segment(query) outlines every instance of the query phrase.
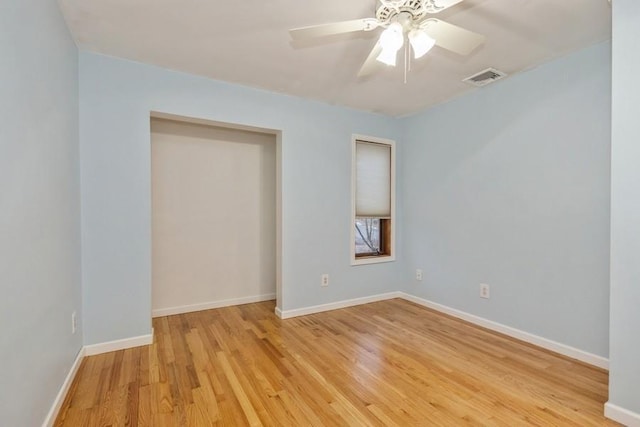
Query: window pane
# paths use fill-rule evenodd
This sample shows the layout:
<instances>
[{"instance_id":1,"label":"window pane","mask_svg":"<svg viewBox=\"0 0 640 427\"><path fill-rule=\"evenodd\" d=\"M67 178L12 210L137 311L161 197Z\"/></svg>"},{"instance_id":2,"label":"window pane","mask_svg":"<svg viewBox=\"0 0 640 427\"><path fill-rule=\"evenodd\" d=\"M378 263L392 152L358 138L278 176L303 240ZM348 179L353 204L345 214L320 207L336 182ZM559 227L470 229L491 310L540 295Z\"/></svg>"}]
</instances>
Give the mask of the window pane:
<instances>
[{"instance_id":1,"label":"window pane","mask_svg":"<svg viewBox=\"0 0 640 427\"><path fill-rule=\"evenodd\" d=\"M381 242L380 235L380 219L376 218L356 218L355 223L356 232L355 233L355 254L379 254Z\"/></svg>"}]
</instances>

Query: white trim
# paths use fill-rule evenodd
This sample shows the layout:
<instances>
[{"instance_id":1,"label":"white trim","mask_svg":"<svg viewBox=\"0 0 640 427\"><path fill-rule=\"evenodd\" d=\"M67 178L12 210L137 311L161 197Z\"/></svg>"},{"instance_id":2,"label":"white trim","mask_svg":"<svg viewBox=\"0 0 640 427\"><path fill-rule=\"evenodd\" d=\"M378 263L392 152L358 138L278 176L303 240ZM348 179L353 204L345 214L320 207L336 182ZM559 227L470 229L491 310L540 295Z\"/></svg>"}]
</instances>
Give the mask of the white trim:
<instances>
[{"instance_id":1,"label":"white trim","mask_svg":"<svg viewBox=\"0 0 640 427\"><path fill-rule=\"evenodd\" d=\"M277 305L274 312L279 318L284 319L327 311L397 298L401 298L434 310L469 322L477 325L555 352L607 370L610 362L605 358L520 330L403 292L395 292L387 293L290 310L282 311ZM84 357L151 344L153 343L153 328L151 334L85 346L81 348L54 401L52 406L43 423L43 427L53 426L69 389ZM604 407L604 413L606 417L624 424L630 427L640 427L640 414L627 410L607 401Z\"/></svg>"},{"instance_id":2,"label":"white trim","mask_svg":"<svg viewBox=\"0 0 640 427\"><path fill-rule=\"evenodd\" d=\"M609 402L606 402L604 406L604 415L608 418L623 424L629 427L640 427L640 414L634 412L623 408Z\"/></svg>"},{"instance_id":3,"label":"white trim","mask_svg":"<svg viewBox=\"0 0 640 427\"><path fill-rule=\"evenodd\" d=\"M396 150L395 141L387 139L356 134L352 134L351 190L351 210L350 233L350 262L352 266L372 264L395 261L396 246L395 248L396 224L395 218L396 216ZM376 257L357 259L355 253L355 243L356 187L356 147L357 141L362 141L389 145L391 149L391 153L390 184L391 190L390 194L391 202L391 215L390 219L391 227L391 254L387 256Z\"/></svg>"},{"instance_id":4,"label":"white trim","mask_svg":"<svg viewBox=\"0 0 640 427\"><path fill-rule=\"evenodd\" d=\"M117 340L84 346L84 350L85 356L90 356L109 352L132 348L145 345L149 345L153 343L153 328L150 334L134 337Z\"/></svg>"},{"instance_id":5,"label":"white trim","mask_svg":"<svg viewBox=\"0 0 640 427\"><path fill-rule=\"evenodd\" d=\"M159 317L206 310L231 306L273 300L277 297L275 293L268 293L270 294L259 295L230 299L220 300L188 305L178 306L152 310L152 318Z\"/></svg>"},{"instance_id":6,"label":"white trim","mask_svg":"<svg viewBox=\"0 0 640 427\"><path fill-rule=\"evenodd\" d=\"M363 265L382 263L395 261L395 257L393 254L388 256L376 256L372 257L356 258L354 254L351 263L352 266ZM393 231L392 233L392 241L393 239ZM393 226L393 219L392 221L392 228ZM393 242L392 245L393 247Z\"/></svg>"},{"instance_id":7,"label":"white trim","mask_svg":"<svg viewBox=\"0 0 640 427\"><path fill-rule=\"evenodd\" d=\"M324 304L283 311L276 306L275 313L279 318L284 319L327 311L396 298L401 298L434 310L466 321L534 345L597 367L608 370L609 362L607 358L597 355L527 332L496 322L409 294L402 292L391 292L387 293Z\"/></svg>"},{"instance_id":8,"label":"white trim","mask_svg":"<svg viewBox=\"0 0 640 427\"><path fill-rule=\"evenodd\" d=\"M503 334L529 343L537 346L586 363L604 369L608 369L609 362L607 358L597 355L533 334L474 315L434 302L408 294L401 292L401 297L407 300L423 306L452 316Z\"/></svg>"},{"instance_id":9,"label":"white trim","mask_svg":"<svg viewBox=\"0 0 640 427\"><path fill-rule=\"evenodd\" d=\"M85 346L80 349L44 421L41 427L49 427L53 426L79 368L84 357L113 351L122 350L139 346L152 344L153 340L153 328L151 334L146 335Z\"/></svg>"},{"instance_id":10,"label":"white trim","mask_svg":"<svg viewBox=\"0 0 640 427\"><path fill-rule=\"evenodd\" d=\"M186 123L198 124L208 126L213 126L225 128L259 133L263 133L272 135L276 135L281 131L274 129L254 126L237 123L232 123L213 120L208 119L162 112L154 110L150 110L150 118L154 118L175 121Z\"/></svg>"},{"instance_id":11,"label":"white trim","mask_svg":"<svg viewBox=\"0 0 640 427\"><path fill-rule=\"evenodd\" d=\"M285 319L338 309L365 304L401 297L403 293L399 292L391 292L387 293L370 296L340 301L324 304L283 311L276 308L276 315L279 311L279 316L281 319Z\"/></svg>"},{"instance_id":12,"label":"white trim","mask_svg":"<svg viewBox=\"0 0 640 427\"><path fill-rule=\"evenodd\" d=\"M85 350L83 346L79 351L52 405L42 425L44 427L49 427L53 426L64 401L77 372L85 355Z\"/></svg>"}]
</instances>

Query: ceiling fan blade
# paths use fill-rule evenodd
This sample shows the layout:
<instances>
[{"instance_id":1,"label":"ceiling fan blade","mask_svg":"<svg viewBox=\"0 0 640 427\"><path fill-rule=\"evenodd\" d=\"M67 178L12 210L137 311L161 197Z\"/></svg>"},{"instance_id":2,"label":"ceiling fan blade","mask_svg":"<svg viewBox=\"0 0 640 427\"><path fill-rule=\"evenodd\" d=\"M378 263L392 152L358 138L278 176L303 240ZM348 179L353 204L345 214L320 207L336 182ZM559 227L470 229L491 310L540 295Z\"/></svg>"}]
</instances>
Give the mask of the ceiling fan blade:
<instances>
[{"instance_id":1,"label":"ceiling fan blade","mask_svg":"<svg viewBox=\"0 0 640 427\"><path fill-rule=\"evenodd\" d=\"M370 31L380 26L377 20L372 18L366 18L362 19L359 19L319 25L298 28L289 30L289 32L293 40L298 40L308 38L312 38L328 36L332 35L360 31Z\"/></svg>"},{"instance_id":2,"label":"ceiling fan blade","mask_svg":"<svg viewBox=\"0 0 640 427\"><path fill-rule=\"evenodd\" d=\"M435 18L431 18L421 23L421 28L432 38L436 40L436 45L461 55L468 55L486 40L485 36L448 23Z\"/></svg>"},{"instance_id":3,"label":"ceiling fan blade","mask_svg":"<svg viewBox=\"0 0 640 427\"><path fill-rule=\"evenodd\" d=\"M358 77L364 77L369 75L375 72L379 63L376 59L382 50L382 47L378 41L374 46L358 73Z\"/></svg>"},{"instance_id":4,"label":"ceiling fan blade","mask_svg":"<svg viewBox=\"0 0 640 427\"><path fill-rule=\"evenodd\" d=\"M459 3L464 0L432 0L431 4L427 6L428 13L438 13Z\"/></svg>"}]
</instances>

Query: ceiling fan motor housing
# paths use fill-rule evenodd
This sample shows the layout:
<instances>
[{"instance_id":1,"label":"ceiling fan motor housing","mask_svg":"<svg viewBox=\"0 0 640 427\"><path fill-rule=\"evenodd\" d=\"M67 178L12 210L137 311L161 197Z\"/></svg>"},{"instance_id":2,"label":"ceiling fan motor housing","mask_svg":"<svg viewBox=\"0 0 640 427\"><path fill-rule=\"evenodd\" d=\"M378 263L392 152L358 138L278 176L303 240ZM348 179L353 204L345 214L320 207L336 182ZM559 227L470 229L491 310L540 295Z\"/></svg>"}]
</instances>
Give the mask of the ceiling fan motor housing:
<instances>
[{"instance_id":1,"label":"ceiling fan motor housing","mask_svg":"<svg viewBox=\"0 0 640 427\"><path fill-rule=\"evenodd\" d=\"M376 17L378 21L384 24L388 24L397 16L401 14L408 14L414 22L422 19L427 14L439 12L444 7L439 7L434 0L381 0L381 4L376 13Z\"/></svg>"}]
</instances>

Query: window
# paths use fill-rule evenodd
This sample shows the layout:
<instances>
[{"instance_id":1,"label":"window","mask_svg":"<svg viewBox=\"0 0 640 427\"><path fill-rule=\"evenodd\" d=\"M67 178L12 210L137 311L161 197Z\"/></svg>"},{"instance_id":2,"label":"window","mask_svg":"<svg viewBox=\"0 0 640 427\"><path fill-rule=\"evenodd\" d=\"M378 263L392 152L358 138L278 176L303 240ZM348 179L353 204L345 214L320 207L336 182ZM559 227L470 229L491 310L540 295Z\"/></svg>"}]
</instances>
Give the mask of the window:
<instances>
[{"instance_id":1,"label":"window","mask_svg":"<svg viewBox=\"0 0 640 427\"><path fill-rule=\"evenodd\" d=\"M395 146L393 141L369 137L354 136L352 152L352 206L351 261L353 265L390 261L394 260L395 167Z\"/></svg>"}]
</instances>

